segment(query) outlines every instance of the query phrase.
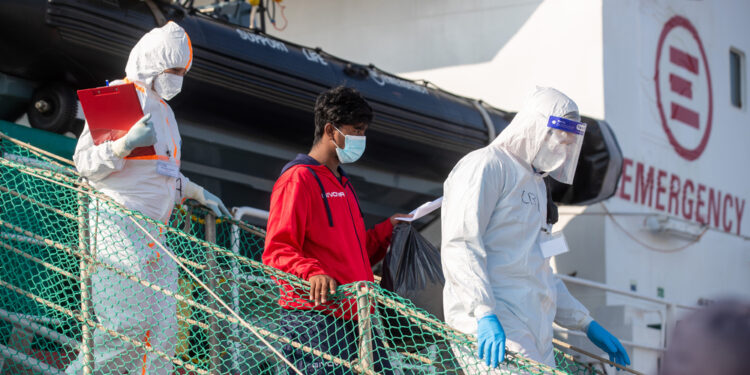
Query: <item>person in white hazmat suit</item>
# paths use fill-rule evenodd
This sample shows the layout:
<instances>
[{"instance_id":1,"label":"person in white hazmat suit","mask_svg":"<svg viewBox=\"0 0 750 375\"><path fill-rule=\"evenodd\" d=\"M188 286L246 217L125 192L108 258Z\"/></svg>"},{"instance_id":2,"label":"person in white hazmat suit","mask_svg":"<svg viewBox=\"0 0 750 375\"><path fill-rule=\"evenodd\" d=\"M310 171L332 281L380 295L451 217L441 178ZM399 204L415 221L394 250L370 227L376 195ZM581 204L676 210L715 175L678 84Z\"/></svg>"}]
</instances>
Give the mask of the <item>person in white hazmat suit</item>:
<instances>
[{"instance_id":1,"label":"person in white hazmat suit","mask_svg":"<svg viewBox=\"0 0 750 375\"><path fill-rule=\"evenodd\" d=\"M126 67L126 78L111 84L134 83L145 116L135 124L123 138L94 145L87 123L78 141L74 156L77 171L94 187L128 209L134 210L165 224L169 219L174 205L188 199L194 199L212 209L217 216L230 215L220 199L189 180L180 172L181 140L173 112L166 102L180 92L183 78L192 65L192 48L188 34L173 21L144 35L131 51ZM94 331L93 374L173 374L173 363L161 355L174 356L177 343L177 304L174 297L132 281L101 265L97 265L92 275L92 302L97 321L105 327L161 353L150 352L100 328ZM172 292L178 292L178 266L170 257L160 253L161 248L126 215L93 199L89 216L92 247L96 260ZM155 226L140 220L139 224L163 245L165 237ZM83 374L84 356L80 355L66 370L66 374ZM156 156L129 156L136 147L155 146Z\"/></svg>"},{"instance_id":2,"label":"person in white hazmat suit","mask_svg":"<svg viewBox=\"0 0 750 375\"><path fill-rule=\"evenodd\" d=\"M619 364L629 364L629 358L619 341L591 318L587 309L571 295L561 280L555 276L541 245L552 238L547 218L547 193L544 178L547 174L559 181L568 184L572 183L585 128L580 121L577 105L562 93L550 88L537 88L505 130L489 145L468 154L458 162L445 182L442 210L442 265L446 281L444 289L444 312L447 323L454 328L477 337L478 353L464 353L454 348L464 370L469 373L485 373L503 361L506 342L509 349L535 361L554 367L555 359L552 342L554 322L569 329L587 332L589 338Z\"/></svg>"}]
</instances>

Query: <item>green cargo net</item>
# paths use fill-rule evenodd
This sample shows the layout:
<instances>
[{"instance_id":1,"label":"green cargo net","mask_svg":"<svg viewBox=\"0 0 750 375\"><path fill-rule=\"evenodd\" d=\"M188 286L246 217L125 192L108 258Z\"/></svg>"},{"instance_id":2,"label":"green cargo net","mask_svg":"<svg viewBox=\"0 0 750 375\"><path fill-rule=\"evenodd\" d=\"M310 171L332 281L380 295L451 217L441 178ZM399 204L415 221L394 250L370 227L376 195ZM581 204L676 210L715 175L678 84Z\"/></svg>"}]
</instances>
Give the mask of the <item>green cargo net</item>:
<instances>
[{"instance_id":1,"label":"green cargo net","mask_svg":"<svg viewBox=\"0 0 750 375\"><path fill-rule=\"evenodd\" d=\"M169 222L159 223L137 212L128 210L89 186L77 173L70 162L0 134L0 322L0 374L294 374L298 373L343 374L594 374L598 371L577 361L570 355L556 350L556 370L508 352L500 369L491 370L476 358L476 340L457 331L405 299L380 287L377 283L359 283L340 286L330 302L313 311L280 306L280 296L307 296L308 282L261 264L265 231L240 221L216 218L201 206L177 205Z\"/></svg>"}]
</instances>

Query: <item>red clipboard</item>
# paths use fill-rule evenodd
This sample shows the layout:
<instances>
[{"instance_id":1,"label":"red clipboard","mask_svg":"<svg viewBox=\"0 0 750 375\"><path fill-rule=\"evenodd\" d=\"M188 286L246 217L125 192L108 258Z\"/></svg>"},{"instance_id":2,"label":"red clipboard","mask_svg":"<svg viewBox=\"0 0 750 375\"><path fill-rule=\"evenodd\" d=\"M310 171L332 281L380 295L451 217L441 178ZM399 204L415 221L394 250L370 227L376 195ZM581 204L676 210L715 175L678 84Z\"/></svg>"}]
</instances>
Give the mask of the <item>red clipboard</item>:
<instances>
[{"instance_id":1,"label":"red clipboard","mask_svg":"<svg viewBox=\"0 0 750 375\"><path fill-rule=\"evenodd\" d=\"M131 127L144 116L134 83L127 84L92 88L77 91L78 96L95 145L98 145L106 141L113 141L125 136ZM127 157L151 156L156 154L155 148L151 146L135 148Z\"/></svg>"}]
</instances>

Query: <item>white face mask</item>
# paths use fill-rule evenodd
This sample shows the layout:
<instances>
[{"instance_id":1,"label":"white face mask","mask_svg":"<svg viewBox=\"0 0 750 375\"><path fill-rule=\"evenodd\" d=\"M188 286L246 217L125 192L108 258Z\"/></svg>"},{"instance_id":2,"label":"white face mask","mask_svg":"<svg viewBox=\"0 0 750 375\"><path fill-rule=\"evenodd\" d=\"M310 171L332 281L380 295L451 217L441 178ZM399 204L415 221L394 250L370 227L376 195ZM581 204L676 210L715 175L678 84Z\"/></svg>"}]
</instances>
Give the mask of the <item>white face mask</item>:
<instances>
[{"instance_id":1,"label":"white face mask","mask_svg":"<svg viewBox=\"0 0 750 375\"><path fill-rule=\"evenodd\" d=\"M154 90L165 100L169 100L176 96L176 95L180 93L183 80L183 77L178 75L163 72L157 76L154 80Z\"/></svg>"},{"instance_id":2,"label":"white face mask","mask_svg":"<svg viewBox=\"0 0 750 375\"><path fill-rule=\"evenodd\" d=\"M548 131L543 140L540 148L532 163L533 167L539 172L546 172L551 177L560 182L567 184L572 184L574 178L586 128L586 124L565 118L550 116L548 122Z\"/></svg>"},{"instance_id":3,"label":"white face mask","mask_svg":"<svg viewBox=\"0 0 750 375\"><path fill-rule=\"evenodd\" d=\"M539 171L550 172L555 170L561 166L566 160L566 155L565 148L557 145L544 144L533 161L533 166Z\"/></svg>"}]
</instances>

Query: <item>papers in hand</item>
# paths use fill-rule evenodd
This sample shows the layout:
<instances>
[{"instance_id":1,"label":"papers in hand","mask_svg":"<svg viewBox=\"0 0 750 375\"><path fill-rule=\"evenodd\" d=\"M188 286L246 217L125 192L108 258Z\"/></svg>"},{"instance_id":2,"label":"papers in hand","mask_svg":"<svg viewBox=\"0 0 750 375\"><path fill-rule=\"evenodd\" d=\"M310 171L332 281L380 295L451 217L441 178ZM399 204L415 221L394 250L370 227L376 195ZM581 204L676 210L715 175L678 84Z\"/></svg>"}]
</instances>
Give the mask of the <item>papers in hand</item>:
<instances>
[{"instance_id":1,"label":"papers in hand","mask_svg":"<svg viewBox=\"0 0 750 375\"><path fill-rule=\"evenodd\" d=\"M410 212L413 217L405 218L395 218L398 220L407 222L411 222L423 217L441 207L443 196L433 201L425 203L416 209Z\"/></svg>"}]
</instances>

